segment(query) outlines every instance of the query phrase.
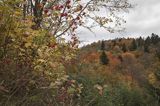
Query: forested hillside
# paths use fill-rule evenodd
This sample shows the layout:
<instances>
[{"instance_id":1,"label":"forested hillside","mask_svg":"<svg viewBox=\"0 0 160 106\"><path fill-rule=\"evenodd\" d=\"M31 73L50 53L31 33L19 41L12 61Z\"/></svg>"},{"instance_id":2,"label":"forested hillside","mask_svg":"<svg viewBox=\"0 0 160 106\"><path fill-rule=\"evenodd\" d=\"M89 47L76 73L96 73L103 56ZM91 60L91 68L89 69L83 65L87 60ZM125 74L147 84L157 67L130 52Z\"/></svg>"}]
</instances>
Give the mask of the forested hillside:
<instances>
[{"instance_id":1,"label":"forested hillside","mask_svg":"<svg viewBox=\"0 0 160 106\"><path fill-rule=\"evenodd\" d=\"M102 28L111 33L123 31L122 24L126 23L122 15L133 7L129 0L0 0L0 106L160 106L160 38L158 35L154 34L146 38L120 38L112 40L102 41L96 42L81 48L78 47L80 43L79 38L79 31L81 28L85 28L91 31L98 27ZM102 17L101 13L104 13Z\"/></svg>"},{"instance_id":2,"label":"forested hillside","mask_svg":"<svg viewBox=\"0 0 160 106\"><path fill-rule=\"evenodd\" d=\"M153 34L145 38L140 37L138 38L119 38L111 40L101 41L90 44L81 48L78 57L77 55L77 60L73 60L73 63L67 69L72 70L71 75L75 75L73 76L84 85L84 92L82 100L86 102L90 101L90 105L101 106L141 106L159 106L160 86L159 74L160 72L160 38L157 34Z\"/></svg>"}]
</instances>

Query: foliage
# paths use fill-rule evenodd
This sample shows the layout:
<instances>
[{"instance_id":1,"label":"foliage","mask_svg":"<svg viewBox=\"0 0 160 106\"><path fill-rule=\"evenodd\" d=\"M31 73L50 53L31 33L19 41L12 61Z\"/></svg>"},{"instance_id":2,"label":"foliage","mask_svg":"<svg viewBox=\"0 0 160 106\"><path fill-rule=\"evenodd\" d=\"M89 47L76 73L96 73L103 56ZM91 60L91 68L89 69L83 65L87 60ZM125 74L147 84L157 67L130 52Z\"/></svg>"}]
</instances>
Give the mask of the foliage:
<instances>
[{"instance_id":1,"label":"foliage","mask_svg":"<svg viewBox=\"0 0 160 106\"><path fill-rule=\"evenodd\" d=\"M159 53L159 36L155 34L145 39L139 38L139 40L129 38L127 39L118 39L100 42L91 44L87 50L84 46L84 52L80 51L78 57L77 54L79 41L77 35L77 29L80 27L84 27L92 31L92 28L96 27L97 25L106 29L107 31L112 32L121 30L119 26L125 21L118 16L117 17L117 12L125 11L132 7L127 0L91 0L87 1L81 0L1 0L0 3L0 77L0 105L5 106L52 106L56 105L59 106L63 105L78 106L83 106L87 105L94 106L142 106L148 105L159 106L159 61L157 57ZM105 66L99 64L99 48L102 49L100 59L103 64L109 64ZM100 13L105 10L108 12L103 16L96 15ZM70 40L67 42L63 37L69 34ZM144 53L143 50L146 46L150 53ZM126 51L128 47L133 47L131 51ZM104 53L106 49L108 53ZM107 48L104 47L106 43ZM112 23L113 27L110 26Z\"/></svg>"},{"instance_id":2,"label":"foliage","mask_svg":"<svg viewBox=\"0 0 160 106\"><path fill-rule=\"evenodd\" d=\"M72 45L72 43L68 44L61 38L57 39L53 36L45 29L41 29L33 30L31 26L35 24L32 21L32 17L27 17L24 21L22 11L17 5L22 2L20 1L7 0L0 2L1 7L0 10L0 16L1 14L0 22L1 26L0 27L0 71L1 75L0 80L1 101L0 105L8 105L12 104L16 106L19 105L25 106L28 105L33 106L37 105L42 106L49 104L54 104L55 102L54 100L50 100L50 98L54 98L52 91L54 91L56 86L57 86L56 81L65 77L66 75L65 68L64 64L70 61L74 56L77 50Z\"/></svg>"},{"instance_id":3,"label":"foliage","mask_svg":"<svg viewBox=\"0 0 160 106\"><path fill-rule=\"evenodd\" d=\"M125 106L136 106L134 105L142 106L146 104L144 102L145 98L143 96L142 92L137 88L130 89L127 85L124 84L119 82L119 85L117 82L117 85L113 86L109 84L105 84L105 80L104 82L103 77L99 78L99 77L94 78L92 77L88 77L85 75L81 76L77 75L79 76L76 76L78 81L84 84L84 88L82 92L82 98L80 100L80 105L98 106Z\"/></svg>"},{"instance_id":4,"label":"foliage","mask_svg":"<svg viewBox=\"0 0 160 106\"><path fill-rule=\"evenodd\" d=\"M101 41L86 46L82 48L78 59L83 63L80 63L81 68L78 68L76 72L77 72L76 78L81 78L80 82L84 84L84 90L87 92L82 92L83 98L84 98L82 104L83 106L85 104L99 106L135 106L135 105L142 106L148 105L151 106L158 106L159 104L159 66L160 62L158 58L159 42L155 44L151 42L149 43L148 47L150 51L149 53L145 53L144 50L145 40L150 38L142 39L140 36L140 38L134 39L136 44L137 44L137 48L131 51L128 50L127 52L122 52L120 47L123 47L123 44L125 44L127 48L131 47L133 39L134 38L127 38L129 39L122 38L111 40L103 41L107 46L107 56L109 60L109 64L106 66L99 65L97 60L100 60L98 59L96 54L100 53L99 52L99 50L95 50L94 48L100 48L101 46ZM85 62L84 61L91 60L93 61L91 62ZM78 61L77 66L79 66L79 62ZM138 44L139 40L136 39L140 39L140 42ZM116 45L114 45L114 42L116 42ZM89 57L91 58L85 58L87 57L85 56ZM93 85L95 89L93 89Z\"/></svg>"}]
</instances>

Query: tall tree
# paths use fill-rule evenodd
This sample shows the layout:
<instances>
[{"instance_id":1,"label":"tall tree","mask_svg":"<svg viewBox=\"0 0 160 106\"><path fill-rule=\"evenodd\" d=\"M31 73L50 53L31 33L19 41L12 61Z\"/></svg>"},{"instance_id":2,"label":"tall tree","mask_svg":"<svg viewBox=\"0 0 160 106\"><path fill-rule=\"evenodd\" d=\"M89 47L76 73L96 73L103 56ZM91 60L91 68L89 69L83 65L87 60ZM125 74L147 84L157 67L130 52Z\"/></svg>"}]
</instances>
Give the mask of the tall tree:
<instances>
[{"instance_id":1,"label":"tall tree","mask_svg":"<svg viewBox=\"0 0 160 106\"><path fill-rule=\"evenodd\" d=\"M153 33L152 32L151 41L153 44L157 44L159 41L159 36Z\"/></svg>"},{"instance_id":2,"label":"tall tree","mask_svg":"<svg viewBox=\"0 0 160 106\"><path fill-rule=\"evenodd\" d=\"M101 64L106 65L109 63L109 60L105 52L105 44L103 40L101 44L101 49L100 62Z\"/></svg>"},{"instance_id":3,"label":"tall tree","mask_svg":"<svg viewBox=\"0 0 160 106\"><path fill-rule=\"evenodd\" d=\"M106 51L102 51L101 55L100 56L100 63L103 65L107 65L109 62L109 60L105 52Z\"/></svg>"},{"instance_id":4,"label":"tall tree","mask_svg":"<svg viewBox=\"0 0 160 106\"><path fill-rule=\"evenodd\" d=\"M101 50L105 50L105 43L106 42L102 41L101 46Z\"/></svg>"}]
</instances>

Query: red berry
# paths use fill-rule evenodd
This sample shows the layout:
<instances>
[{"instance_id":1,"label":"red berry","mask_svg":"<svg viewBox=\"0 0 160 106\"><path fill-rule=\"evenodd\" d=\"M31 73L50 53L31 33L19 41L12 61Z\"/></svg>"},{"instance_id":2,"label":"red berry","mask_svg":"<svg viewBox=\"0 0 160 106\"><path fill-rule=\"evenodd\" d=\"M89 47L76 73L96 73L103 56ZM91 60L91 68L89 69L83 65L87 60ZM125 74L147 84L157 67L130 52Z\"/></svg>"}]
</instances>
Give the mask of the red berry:
<instances>
[{"instance_id":1,"label":"red berry","mask_svg":"<svg viewBox=\"0 0 160 106\"><path fill-rule=\"evenodd\" d=\"M45 8L44 13L47 14L49 10L47 8L46 10Z\"/></svg>"},{"instance_id":2,"label":"red berry","mask_svg":"<svg viewBox=\"0 0 160 106\"><path fill-rule=\"evenodd\" d=\"M61 4L60 8L64 8L63 4L62 6Z\"/></svg>"},{"instance_id":3,"label":"red berry","mask_svg":"<svg viewBox=\"0 0 160 106\"><path fill-rule=\"evenodd\" d=\"M55 6L54 8L55 10L59 10L62 9L58 6Z\"/></svg>"},{"instance_id":4,"label":"red berry","mask_svg":"<svg viewBox=\"0 0 160 106\"><path fill-rule=\"evenodd\" d=\"M69 14L65 13L64 12L64 16L67 16Z\"/></svg>"},{"instance_id":5,"label":"red berry","mask_svg":"<svg viewBox=\"0 0 160 106\"><path fill-rule=\"evenodd\" d=\"M61 17L64 17L64 13L61 13Z\"/></svg>"},{"instance_id":6,"label":"red berry","mask_svg":"<svg viewBox=\"0 0 160 106\"><path fill-rule=\"evenodd\" d=\"M68 15L67 13L61 13L61 17L64 17Z\"/></svg>"}]
</instances>

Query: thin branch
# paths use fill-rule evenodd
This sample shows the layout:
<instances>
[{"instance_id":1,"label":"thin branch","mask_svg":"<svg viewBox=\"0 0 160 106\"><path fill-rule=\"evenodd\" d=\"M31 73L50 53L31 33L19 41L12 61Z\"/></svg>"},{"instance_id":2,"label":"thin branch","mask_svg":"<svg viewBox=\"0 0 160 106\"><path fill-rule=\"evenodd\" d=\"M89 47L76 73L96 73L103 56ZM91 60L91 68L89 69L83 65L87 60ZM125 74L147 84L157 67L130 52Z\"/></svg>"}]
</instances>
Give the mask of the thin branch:
<instances>
[{"instance_id":1,"label":"thin branch","mask_svg":"<svg viewBox=\"0 0 160 106\"><path fill-rule=\"evenodd\" d=\"M66 28L63 32L56 36L56 38L57 38L61 36L67 32L71 27L75 21L75 19L73 19L72 22L68 27L69 28ZM90 0L81 11L77 16L78 18L81 14L87 7L93 0Z\"/></svg>"}]
</instances>

